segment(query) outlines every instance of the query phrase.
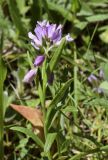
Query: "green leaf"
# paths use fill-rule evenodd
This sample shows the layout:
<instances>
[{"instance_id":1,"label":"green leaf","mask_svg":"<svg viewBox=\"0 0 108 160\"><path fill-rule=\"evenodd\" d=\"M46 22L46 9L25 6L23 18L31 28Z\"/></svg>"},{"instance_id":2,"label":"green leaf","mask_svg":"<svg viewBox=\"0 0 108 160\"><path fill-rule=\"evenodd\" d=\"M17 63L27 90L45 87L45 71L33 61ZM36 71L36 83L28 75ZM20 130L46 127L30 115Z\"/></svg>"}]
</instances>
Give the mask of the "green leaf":
<instances>
[{"instance_id":1,"label":"green leaf","mask_svg":"<svg viewBox=\"0 0 108 160\"><path fill-rule=\"evenodd\" d=\"M86 17L86 20L89 22L96 22L101 21L108 20L108 14L99 14L95 15L91 15L93 16Z\"/></svg>"},{"instance_id":2,"label":"green leaf","mask_svg":"<svg viewBox=\"0 0 108 160\"><path fill-rule=\"evenodd\" d=\"M102 69L104 73L104 79L108 81L108 62L104 63L102 63Z\"/></svg>"},{"instance_id":3,"label":"green leaf","mask_svg":"<svg viewBox=\"0 0 108 160\"><path fill-rule=\"evenodd\" d=\"M64 95L66 91L69 87L73 79L71 79L65 83L64 86L61 87L61 88L51 102L49 106L49 108L47 112L46 119L46 123L45 121L47 128L48 129L50 125L51 124L56 111L56 109L55 109L57 104L60 102Z\"/></svg>"},{"instance_id":4,"label":"green leaf","mask_svg":"<svg viewBox=\"0 0 108 160\"><path fill-rule=\"evenodd\" d=\"M100 107L98 106L108 108L108 100L104 98L96 98L94 99L89 102L87 102L87 107L89 105L93 106L97 106Z\"/></svg>"},{"instance_id":5,"label":"green leaf","mask_svg":"<svg viewBox=\"0 0 108 160\"><path fill-rule=\"evenodd\" d=\"M106 81L105 81L101 83L99 87L100 88L106 90L108 90L108 82Z\"/></svg>"},{"instance_id":6,"label":"green leaf","mask_svg":"<svg viewBox=\"0 0 108 160\"><path fill-rule=\"evenodd\" d=\"M80 8L80 4L79 0L72 0L71 4L72 2L72 10L74 13L78 12Z\"/></svg>"},{"instance_id":7,"label":"green leaf","mask_svg":"<svg viewBox=\"0 0 108 160\"><path fill-rule=\"evenodd\" d=\"M3 46L4 36L3 31L2 31L0 39L0 53L1 55L3 50Z\"/></svg>"},{"instance_id":8,"label":"green leaf","mask_svg":"<svg viewBox=\"0 0 108 160\"><path fill-rule=\"evenodd\" d=\"M15 2L15 0L7 0L9 8L9 11L12 19L16 27L20 33L20 34L25 35L26 35L27 31L23 24L23 23L21 19L20 13Z\"/></svg>"},{"instance_id":9,"label":"green leaf","mask_svg":"<svg viewBox=\"0 0 108 160\"><path fill-rule=\"evenodd\" d=\"M31 19L33 30L36 24L36 21L41 20L42 16L42 0L33 0L33 4L32 4L31 8L30 12L31 10Z\"/></svg>"},{"instance_id":10,"label":"green leaf","mask_svg":"<svg viewBox=\"0 0 108 160\"><path fill-rule=\"evenodd\" d=\"M77 13L78 16L86 16L93 15L93 10L90 8L91 7L84 2L81 2L81 8L80 12Z\"/></svg>"},{"instance_id":11,"label":"green leaf","mask_svg":"<svg viewBox=\"0 0 108 160\"><path fill-rule=\"evenodd\" d=\"M7 69L2 58L3 42L4 38L3 36L3 32L2 31L0 42L0 85L3 85L4 81L6 77L7 71Z\"/></svg>"},{"instance_id":12,"label":"green leaf","mask_svg":"<svg viewBox=\"0 0 108 160\"><path fill-rule=\"evenodd\" d=\"M73 20L73 15L66 9L58 5L53 3L54 2L47 2L48 6L48 7L50 10L58 12L59 14L67 20L72 22Z\"/></svg>"},{"instance_id":13,"label":"green leaf","mask_svg":"<svg viewBox=\"0 0 108 160\"><path fill-rule=\"evenodd\" d=\"M47 74L46 70L47 72L47 67L46 58L45 60L42 67L42 73L43 87L43 98L45 102L46 89L47 83Z\"/></svg>"},{"instance_id":14,"label":"green leaf","mask_svg":"<svg viewBox=\"0 0 108 160\"><path fill-rule=\"evenodd\" d=\"M65 40L66 42L65 38L64 38L61 43L60 45L55 51L50 61L50 69L52 72L55 68L60 59L60 57L62 53L63 48L65 44Z\"/></svg>"},{"instance_id":15,"label":"green leaf","mask_svg":"<svg viewBox=\"0 0 108 160\"><path fill-rule=\"evenodd\" d=\"M43 4L45 9L48 14L48 17L52 19L52 16L50 12L47 0L42 0Z\"/></svg>"},{"instance_id":16,"label":"green leaf","mask_svg":"<svg viewBox=\"0 0 108 160\"><path fill-rule=\"evenodd\" d=\"M25 134L27 136L28 136L34 140L34 142L36 142L38 146L40 146L42 149L44 146L44 145L42 141L40 140L38 136L33 133L33 132L26 128L22 127L19 127L15 126L17 127L12 127L9 129L16 131L18 131Z\"/></svg>"},{"instance_id":17,"label":"green leaf","mask_svg":"<svg viewBox=\"0 0 108 160\"><path fill-rule=\"evenodd\" d=\"M23 15L28 11L30 7L26 5L26 1L24 0L16 0L17 6L21 14Z\"/></svg>"},{"instance_id":18,"label":"green leaf","mask_svg":"<svg viewBox=\"0 0 108 160\"><path fill-rule=\"evenodd\" d=\"M51 102L49 106L49 108L52 106L56 106L60 101L63 97L66 91L69 87L72 81L73 81L73 77L72 79L68 80L61 88Z\"/></svg>"},{"instance_id":19,"label":"green leaf","mask_svg":"<svg viewBox=\"0 0 108 160\"><path fill-rule=\"evenodd\" d=\"M4 155L3 146L3 133L4 135L3 131L3 127L4 123L3 125L4 116L3 118L4 114L3 116L4 109L4 105L3 107L4 102L3 91L4 81L6 77L7 69L4 64L2 57L3 43L4 37L3 36L3 32L1 33L0 42L0 158L1 160L4 156L3 153Z\"/></svg>"},{"instance_id":20,"label":"green leaf","mask_svg":"<svg viewBox=\"0 0 108 160\"><path fill-rule=\"evenodd\" d=\"M100 34L100 38L103 42L108 44L108 29L106 30Z\"/></svg>"},{"instance_id":21,"label":"green leaf","mask_svg":"<svg viewBox=\"0 0 108 160\"><path fill-rule=\"evenodd\" d=\"M57 135L57 133L48 133L45 144L44 148L44 152L49 152L52 145Z\"/></svg>"},{"instance_id":22,"label":"green leaf","mask_svg":"<svg viewBox=\"0 0 108 160\"><path fill-rule=\"evenodd\" d=\"M39 96L40 98L41 104L44 108L44 97L42 87L39 81L38 90Z\"/></svg>"}]
</instances>

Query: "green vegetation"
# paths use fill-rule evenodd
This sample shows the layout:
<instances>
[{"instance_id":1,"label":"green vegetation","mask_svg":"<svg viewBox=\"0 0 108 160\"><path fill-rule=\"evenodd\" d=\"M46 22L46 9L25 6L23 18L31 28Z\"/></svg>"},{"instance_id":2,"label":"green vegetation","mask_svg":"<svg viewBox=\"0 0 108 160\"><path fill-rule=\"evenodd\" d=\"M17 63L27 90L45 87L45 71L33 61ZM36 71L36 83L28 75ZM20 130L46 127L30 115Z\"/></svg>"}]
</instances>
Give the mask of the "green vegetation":
<instances>
[{"instance_id":1,"label":"green vegetation","mask_svg":"<svg viewBox=\"0 0 108 160\"><path fill-rule=\"evenodd\" d=\"M0 3L0 160L81 160L108 160L108 0L1 0ZM29 84L24 83L23 79L27 72L34 67L33 63L36 57L44 51L42 50L37 50L30 44L30 40L28 36L28 32L34 32L34 29L38 21L48 20L50 23L63 24L63 37L65 37L69 32L74 41L69 43L63 38L61 44L49 51L46 48L46 56L48 53L48 58L43 62L42 67L39 67L35 80ZM48 74L54 72L54 80L52 85L48 84Z\"/></svg>"}]
</instances>

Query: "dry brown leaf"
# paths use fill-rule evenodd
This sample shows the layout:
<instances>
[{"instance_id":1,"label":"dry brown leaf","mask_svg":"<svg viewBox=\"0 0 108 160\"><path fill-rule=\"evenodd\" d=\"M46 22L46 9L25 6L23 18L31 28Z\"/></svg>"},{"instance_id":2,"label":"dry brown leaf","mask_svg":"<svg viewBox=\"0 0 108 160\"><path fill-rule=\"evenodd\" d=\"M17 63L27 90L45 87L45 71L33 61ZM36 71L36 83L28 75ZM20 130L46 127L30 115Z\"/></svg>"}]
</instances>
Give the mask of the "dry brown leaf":
<instances>
[{"instance_id":1,"label":"dry brown leaf","mask_svg":"<svg viewBox=\"0 0 108 160\"><path fill-rule=\"evenodd\" d=\"M42 112L38 109L25 106L13 104L10 104L11 108L12 108L22 115L22 116L32 123L33 126L38 127L36 126L43 127L42 116Z\"/></svg>"},{"instance_id":2,"label":"dry brown leaf","mask_svg":"<svg viewBox=\"0 0 108 160\"><path fill-rule=\"evenodd\" d=\"M25 106L13 104L10 104L11 108L12 108L19 113L30 122L32 123L30 124L32 124L35 131L35 134L36 132L39 136L39 137L43 139L43 119L42 112L38 109Z\"/></svg>"}]
</instances>

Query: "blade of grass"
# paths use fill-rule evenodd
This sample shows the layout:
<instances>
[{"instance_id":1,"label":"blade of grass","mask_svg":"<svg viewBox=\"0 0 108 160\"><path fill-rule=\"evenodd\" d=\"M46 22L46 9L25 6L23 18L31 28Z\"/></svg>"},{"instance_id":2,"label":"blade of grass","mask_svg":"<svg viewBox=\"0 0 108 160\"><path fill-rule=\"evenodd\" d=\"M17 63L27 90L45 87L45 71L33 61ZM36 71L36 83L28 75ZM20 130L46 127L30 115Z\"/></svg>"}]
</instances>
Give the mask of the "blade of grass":
<instances>
[{"instance_id":1,"label":"blade of grass","mask_svg":"<svg viewBox=\"0 0 108 160\"><path fill-rule=\"evenodd\" d=\"M6 75L6 69L3 63L2 57L3 43L3 33L2 31L0 42L0 160L3 160L4 159L4 155L3 140L3 129L4 127L3 118L4 120L3 115L4 112L3 103L4 105L3 100L3 86Z\"/></svg>"},{"instance_id":2,"label":"blade of grass","mask_svg":"<svg viewBox=\"0 0 108 160\"><path fill-rule=\"evenodd\" d=\"M66 42L65 38L64 38L61 43L60 45L55 51L50 61L50 70L53 71L54 70L56 66L59 61L63 48L65 44L65 40Z\"/></svg>"},{"instance_id":3,"label":"blade of grass","mask_svg":"<svg viewBox=\"0 0 108 160\"><path fill-rule=\"evenodd\" d=\"M14 127L11 127L10 129L15 131L19 131L19 132L23 133L28 136L34 140L34 142L36 142L38 146L40 146L42 149L44 146L44 145L42 141L40 140L38 136L33 133L33 132L26 128L22 127L16 127L18 126Z\"/></svg>"},{"instance_id":4,"label":"blade of grass","mask_svg":"<svg viewBox=\"0 0 108 160\"><path fill-rule=\"evenodd\" d=\"M24 27L23 23L21 19L20 13L14 0L7 0L9 8L9 11L12 19L14 23L20 34L25 35L26 35L27 32L25 27Z\"/></svg>"},{"instance_id":5,"label":"blade of grass","mask_svg":"<svg viewBox=\"0 0 108 160\"><path fill-rule=\"evenodd\" d=\"M35 25L36 21L40 21L42 17L42 0L33 0L33 3L31 7L31 17L32 27L34 28L36 24Z\"/></svg>"},{"instance_id":6,"label":"blade of grass","mask_svg":"<svg viewBox=\"0 0 108 160\"><path fill-rule=\"evenodd\" d=\"M50 149L57 135L57 133L48 133L44 147L44 152L49 152Z\"/></svg>"},{"instance_id":7,"label":"blade of grass","mask_svg":"<svg viewBox=\"0 0 108 160\"><path fill-rule=\"evenodd\" d=\"M48 14L49 19L52 19L52 16L49 9L47 0L42 0L43 4L45 9Z\"/></svg>"},{"instance_id":8,"label":"blade of grass","mask_svg":"<svg viewBox=\"0 0 108 160\"><path fill-rule=\"evenodd\" d=\"M47 127L47 131L49 127L55 114L55 113L56 112L52 110L56 108L53 107L57 107L56 106L60 101L63 97L66 91L69 87L73 79L71 79L67 81L64 85L65 86L62 86L58 93L56 95L53 99L49 106L49 108L47 112L45 123ZM51 112L53 111L53 113Z\"/></svg>"},{"instance_id":9,"label":"blade of grass","mask_svg":"<svg viewBox=\"0 0 108 160\"><path fill-rule=\"evenodd\" d=\"M73 15L66 9L52 2L48 2L48 4L47 2L49 10L55 11L55 12L59 13L62 17L71 22L73 21Z\"/></svg>"},{"instance_id":10,"label":"blade of grass","mask_svg":"<svg viewBox=\"0 0 108 160\"><path fill-rule=\"evenodd\" d=\"M87 155L96 153L101 152L103 151L108 152L108 145L104 146L103 146L99 148L94 148L96 149L89 150L86 152L82 152L76 155L69 159L70 160L76 160L82 158L84 158L84 156L88 156Z\"/></svg>"}]
</instances>

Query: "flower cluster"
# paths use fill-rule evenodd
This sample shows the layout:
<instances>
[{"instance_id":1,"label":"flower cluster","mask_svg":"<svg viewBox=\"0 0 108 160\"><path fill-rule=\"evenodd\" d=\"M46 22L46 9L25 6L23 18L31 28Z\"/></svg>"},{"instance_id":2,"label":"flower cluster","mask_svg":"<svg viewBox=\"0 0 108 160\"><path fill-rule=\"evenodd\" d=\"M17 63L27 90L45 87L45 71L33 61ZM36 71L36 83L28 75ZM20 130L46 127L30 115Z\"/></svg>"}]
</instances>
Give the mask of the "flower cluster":
<instances>
[{"instance_id":1,"label":"flower cluster","mask_svg":"<svg viewBox=\"0 0 108 160\"><path fill-rule=\"evenodd\" d=\"M51 49L53 46L58 45L60 44L62 37L62 26L61 24L57 26L56 24L51 24L45 20L41 22L37 22L36 28L34 29L34 33L36 34L32 34L31 32L28 33L28 37L31 39L31 43L35 49L39 50L42 46L45 50L45 45L49 45L49 49ZM66 40L70 42L71 41L73 41L73 37L72 39L69 34L67 35L66 36Z\"/></svg>"},{"instance_id":2,"label":"flower cluster","mask_svg":"<svg viewBox=\"0 0 108 160\"><path fill-rule=\"evenodd\" d=\"M32 34L31 32L28 33L28 37L31 39L31 43L33 47L37 50L44 49L44 54L37 56L34 62L34 69L32 69L29 71L28 72L25 76L23 80L23 82L29 83L33 80L37 73L37 67L40 66L41 66L45 59L49 50L50 50L55 46L59 45L61 43L62 37L62 25L51 24L45 20L41 22L38 21L35 30L34 28L34 33L36 34ZM53 73L50 73L50 74L48 78L48 83L52 84L54 77ZM70 42L73 41L73 37L72 39L69 34L65 36L66 40L66 41Z\"/></svg>"}]
</instances>

